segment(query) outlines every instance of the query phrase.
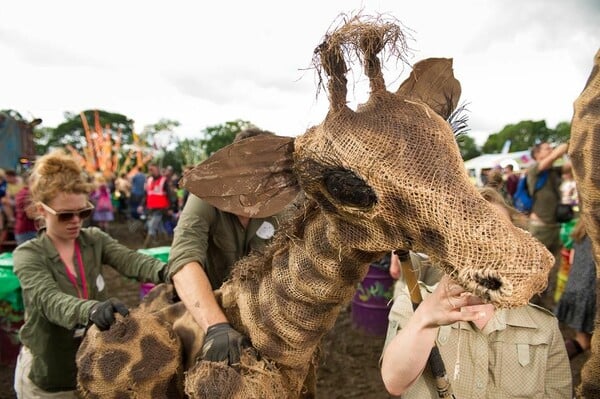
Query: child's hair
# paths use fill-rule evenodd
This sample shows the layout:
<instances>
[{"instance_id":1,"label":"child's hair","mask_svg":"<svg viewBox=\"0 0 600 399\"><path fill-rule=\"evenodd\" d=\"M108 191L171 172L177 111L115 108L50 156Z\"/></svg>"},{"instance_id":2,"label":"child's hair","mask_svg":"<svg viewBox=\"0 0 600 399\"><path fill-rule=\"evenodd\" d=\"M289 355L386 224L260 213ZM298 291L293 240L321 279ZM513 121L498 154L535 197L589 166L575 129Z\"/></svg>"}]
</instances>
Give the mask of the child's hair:
<instances>
[{"instance_id":1,"label":"child's hair","mask_svg":"<svg viewBox=\"0 0 600 399\"><path fill-rule=\"evenodd\" d=\"M498 189L503 185L503 178L501 170L495 169L491 171L490 171L488 175L488 179L485 187L489 187L493 188Z\"/></svg>"},{"instance_id":2,"label":"child's hair","mask_svg":"<svg viewBox=\"0 0 600 399\"><path fill-rule=\"evenodd\" d=\"M87 177L75 159L61 150L56 150L40 158L36 161L30 177L30 189L33 202L41 202L48 203L61 192L72 194L88 194L92 191L93 187L88 181Z\"/></svg>"},{"instance_id":3,"label":"child's hair","mask_svg":"<svg viewBox=\"0 0 600 399\"><path fill-rule=\"evenodd\" d=\"M508 213L513 224L521 228L525 229L527 225L527 221L525 215L519 212L513 207L509 205L498 191L491 187L484 187L479 189L479 192L485 200L491 203L501 205Z\"/></svg>"},{"instance_id":4,"label":"child's hair","mask_svg":"<svg viewBox=\"0 0 600 399\"><path fill-rule=\"evenodd\" d=\"M583 218L580 217L576 223L576 224L571 233L571 237L575 240L574 241L579 243L584 240L587 234L586 228L585 227L585 223L583 222Z\"/></svg>"}]
</instances>

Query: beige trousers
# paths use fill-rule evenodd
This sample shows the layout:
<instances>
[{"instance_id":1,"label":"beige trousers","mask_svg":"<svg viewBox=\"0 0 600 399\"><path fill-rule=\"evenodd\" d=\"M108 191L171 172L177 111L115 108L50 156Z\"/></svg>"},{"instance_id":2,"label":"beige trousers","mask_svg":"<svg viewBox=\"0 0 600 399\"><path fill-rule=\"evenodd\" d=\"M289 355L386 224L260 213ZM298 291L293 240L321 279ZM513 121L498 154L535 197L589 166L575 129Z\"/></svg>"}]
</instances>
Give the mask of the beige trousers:
<instances>
[{"instance_id":1,"label":"beige trousers","mask_svg":"<svg viewBox=\"0 0 600 399\"><path fill-rule=\"evenodd\" d=\"M75 391L48 392L36 386L28 377L30 371L32 359L31 353L27 347L22 346L19 354L17 360L14 379L14 388L18 399L48 399L52 398L71 399L77 399L78 397Z\"/></svg>"}]
</instances>

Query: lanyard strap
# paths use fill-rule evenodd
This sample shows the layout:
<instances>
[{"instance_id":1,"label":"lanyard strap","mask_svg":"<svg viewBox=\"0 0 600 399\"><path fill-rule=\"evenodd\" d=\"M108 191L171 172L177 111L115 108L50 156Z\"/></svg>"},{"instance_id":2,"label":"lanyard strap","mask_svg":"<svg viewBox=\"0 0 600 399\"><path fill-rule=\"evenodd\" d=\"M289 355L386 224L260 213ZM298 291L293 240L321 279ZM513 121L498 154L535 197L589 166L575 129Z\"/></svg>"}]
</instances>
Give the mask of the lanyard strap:
<instances>
[{"instance_id":1,"label":"lanyard strap","mask_svg":"<svg viewBox=\"0 0 600 399\"><path fill-rule=\"evenodd\" d=\"M79 245L77 241L75 241L75 252L77 256L77 260L79 272L79 276L82 282L83 294L81 292L78 285L75 277L71 271L70 271L66 265L66 262L63 261L67 275L70 281L77 291L78 297L84 299L88 299L88 294L87 283L84 271L82 257Z\"/></svg>"}]
</instances>

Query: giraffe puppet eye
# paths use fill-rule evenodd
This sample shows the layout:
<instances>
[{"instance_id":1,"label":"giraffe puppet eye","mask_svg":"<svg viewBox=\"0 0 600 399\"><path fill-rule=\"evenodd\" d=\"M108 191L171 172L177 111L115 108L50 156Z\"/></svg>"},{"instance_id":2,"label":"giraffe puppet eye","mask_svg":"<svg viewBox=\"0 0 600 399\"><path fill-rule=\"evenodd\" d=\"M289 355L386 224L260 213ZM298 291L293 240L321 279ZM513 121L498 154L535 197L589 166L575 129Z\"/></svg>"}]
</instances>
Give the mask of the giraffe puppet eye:
<instances>
[{"instance_id":1,"label":"giraffe puppet eye","mask_svg":"<svg viewBox=\"0 0 600 399\"><path fill-rule=\"evenodd\" d=\"M332 169L324 172L324 184L330 196L334 199L338 201L343 205L363 209L368 209L373 207L377 202L377 196L373 190L363 179L359 177L352 171L344 169Z\"/></svg>"}]
</instances>

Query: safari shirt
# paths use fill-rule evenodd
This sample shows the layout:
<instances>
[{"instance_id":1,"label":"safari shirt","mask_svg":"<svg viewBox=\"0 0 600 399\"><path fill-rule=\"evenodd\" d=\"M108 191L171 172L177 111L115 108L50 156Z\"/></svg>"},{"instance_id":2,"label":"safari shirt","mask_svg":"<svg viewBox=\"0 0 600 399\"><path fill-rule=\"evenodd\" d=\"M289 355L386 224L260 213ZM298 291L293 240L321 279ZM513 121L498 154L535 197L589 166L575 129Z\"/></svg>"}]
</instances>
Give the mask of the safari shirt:
<instances>
[{"instance_id":1,"label":"safari shirt","mask_svg":"<svg viewBox=\"0 0 600 399\"><path fill-rule=\"evenodd\" d=\"M76 330L88 325L88 318L91 307L100 301L106 300L105 280L102 273L104 265L109 265L125 276L156 283L160 282L158 273L165 264L158 260L130 249L120 244L98 228L92 227L82 229L78 238L88 291L88 300L79 298L78 293L68 277L63 263L56 249L44 230L40 230L37 237L22 244L13 252L14 271L20 281L25 309L25 322L20 331L20 341L30 349L33 358L29 378L40 388L49 392L72 390L76 388L76 369L75 358L81 339L76 337ZM78 272L78 288L83 292ZM74 257L75 266L78 271L77 255Z\"/></svg>"},{"instance_id":2,"label":"safari shirt","mask_svg":"<svg viewBox=\"0 0 600 399\"><path fill-rule=\"evenodd\" d=\"M174 231L174 238L169 257L169 277L171 277L187 264L191 262L197 262L204 268L213 289L218 289L229 276L234 263L252 251L262 251L274 234L278 224L275 216L264 218L250 219L248 226L244 228L236 215L219 210L196 196L190 194Z\"/></svg>"},{"instance_id":3,"label":"safari shirt","mask_svg":"<svg viewBox=\"0 0 600 399\"><path fill-rule=\"evenodd\" d=\"M442 357L453 392L457 398L526 398L530 399L543 398L570 398L572 394L572 379L570 365L557 320L549 311L531 304L513 309L498 309L481 331L471 322L458 322L448 326L440 327L436 342ZM389 314L389 322L385 347L402 327L406 325L413 313L408 289L404 281L398 280L395 291L395 299ZM438 398L432 374L426 366L423 373L401 397L405 399ZM435 287L421 286L422 295L426 297ZM460 358L458 376L454 379L454 375L457 356Z\"/></svg>"}]
</instances>

